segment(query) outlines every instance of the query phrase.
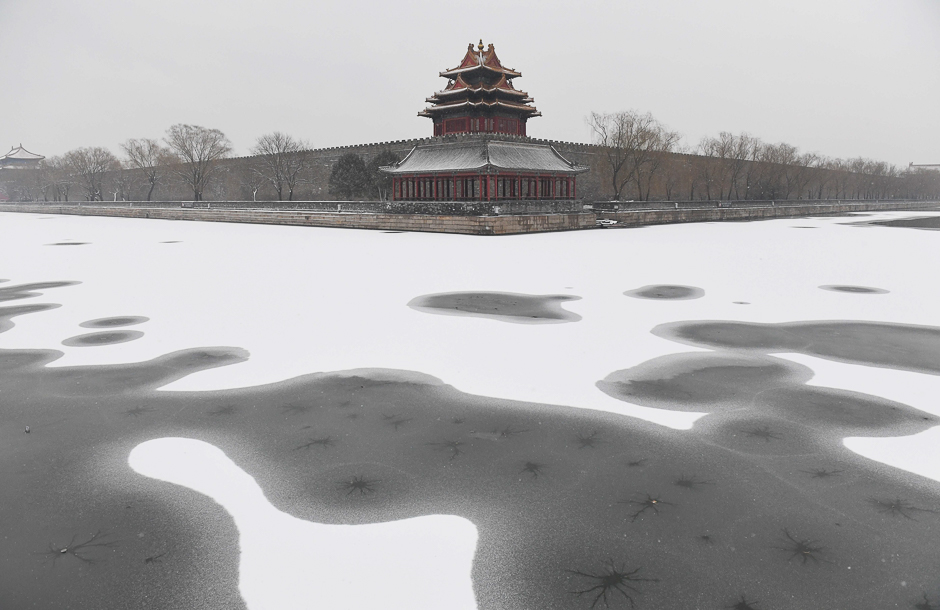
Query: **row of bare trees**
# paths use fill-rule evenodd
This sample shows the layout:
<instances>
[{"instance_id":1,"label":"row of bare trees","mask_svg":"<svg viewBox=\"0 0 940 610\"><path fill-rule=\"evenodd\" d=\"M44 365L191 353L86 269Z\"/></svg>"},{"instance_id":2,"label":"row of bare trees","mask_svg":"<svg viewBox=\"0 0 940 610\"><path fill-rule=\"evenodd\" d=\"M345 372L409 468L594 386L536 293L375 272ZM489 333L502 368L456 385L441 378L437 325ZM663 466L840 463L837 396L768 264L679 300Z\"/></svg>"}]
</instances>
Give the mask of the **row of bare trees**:
<instances>
[{"instance_id":1,"label":"row of bare trees","mask_svg":"<svg viewBox=\"0 0 940 610\"><path fill-rule=\"evenodd\" d=\"M600 145L605 163L601 171L608 186L598 190L614 200L687 199L728 200L821 199L872 199L940 197L940 174L927 170L904 170L886 163L863 158L845 160L827 157L816 153L801 153L797 147L786 143L767 143L746 133L736 135L723 131L716 137L705 137L691 150L681 146L679 133L670 130L651 115L628 111L607 114L593 113L587 118L596 144Z\"/></svg>"},{"instance_id":2,"label":"row of bare trees","mask_svg":"<svg viewBox=\"0 0 940 610\"><path fill-rule=\"evenodd\" d=\"M801 153L796 147L786 143L769 144L747 134L734 135L723 131L718 137L704 137L697 148L703 162L698 164L702 186L706 191L706 199L883 199L896 195L895 191L904 172L893 165L860 157L848 160L827 157L816 153Z\"/></svg>"},{"instance_id":3,"label":"row of bare trees","mask_svg":"<svg viewBox=\"0 0 940 610\"><path fill-rule=\"evenodd\" d=\"M150 138L129 139L119 145L123 154L120 158L105 147L81 147L43 161L35 173L33 184L17 185L20 189L37 190L38 197L22 192L18 198L28 199L39 198L48 201L67 201L76 195L88 201L145 199L151 201L158 186L165 186L171 179L185 187L196 201L203 200L210 183L219 173L221 160L230 157L232 150L229 140L220 130L185 124L177 124L168 128L162 141ZM284 133L274 132L259 137L251 149L251 162L240 181L245 188L255 194L264 186L269 186L280 200L291 200L309 165L308 144Z\"/></svg>"}]
</instances>

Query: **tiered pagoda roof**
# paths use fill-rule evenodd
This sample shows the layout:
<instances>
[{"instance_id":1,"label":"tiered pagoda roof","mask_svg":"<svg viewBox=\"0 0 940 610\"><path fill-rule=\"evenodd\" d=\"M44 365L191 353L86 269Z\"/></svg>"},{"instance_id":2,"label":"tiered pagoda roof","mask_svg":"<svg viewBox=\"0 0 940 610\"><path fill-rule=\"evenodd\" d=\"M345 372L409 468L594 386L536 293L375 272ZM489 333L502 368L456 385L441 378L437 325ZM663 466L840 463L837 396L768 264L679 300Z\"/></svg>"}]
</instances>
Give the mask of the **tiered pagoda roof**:
<instances>
[{"instance_id":1,"label":"tiered pagoda roof","mask_svg":"<svg viewBox=\"0 0 940 610\"><path fill-rule=\"evenodd\" d=\"M515 89L511 80L521 76L521 72L502 66L491 43L485 50L481 39L477 49L470 43L464 58L457 67L439 73L450 80L446 88L425 99L431 106L419 112L419 116L433 118L435 125L435 135L466 132L498 132L525 135L524 125L527 119L542 115L531 103L535 101L525 92ZM452 120L461 118L469 119L463 123ZM443 124L446 119L452 119L447 125ZM494 118L503 118L501 123Z\"/></svg>"}]
</instances>

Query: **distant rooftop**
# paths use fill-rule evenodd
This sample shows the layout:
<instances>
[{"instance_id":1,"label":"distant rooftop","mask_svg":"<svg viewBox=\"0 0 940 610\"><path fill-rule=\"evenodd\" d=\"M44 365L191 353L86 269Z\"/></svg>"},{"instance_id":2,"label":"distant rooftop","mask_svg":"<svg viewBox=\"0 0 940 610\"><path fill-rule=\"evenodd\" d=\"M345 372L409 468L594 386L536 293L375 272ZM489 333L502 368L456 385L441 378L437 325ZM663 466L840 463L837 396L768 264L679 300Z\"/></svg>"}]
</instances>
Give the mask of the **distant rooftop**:
<instances>
[{"instance_id":1,"label":"distant rooftop","mask_svg":"<svg viewBox=\"0 0 940 610\"><path fill-rule=\"evenodd\" d=\"M10 160L25 161L42 161L45 157L28 151L21 145L14 147L8 153L0 158L0 163Z\"/></svg>"}]
</instances>

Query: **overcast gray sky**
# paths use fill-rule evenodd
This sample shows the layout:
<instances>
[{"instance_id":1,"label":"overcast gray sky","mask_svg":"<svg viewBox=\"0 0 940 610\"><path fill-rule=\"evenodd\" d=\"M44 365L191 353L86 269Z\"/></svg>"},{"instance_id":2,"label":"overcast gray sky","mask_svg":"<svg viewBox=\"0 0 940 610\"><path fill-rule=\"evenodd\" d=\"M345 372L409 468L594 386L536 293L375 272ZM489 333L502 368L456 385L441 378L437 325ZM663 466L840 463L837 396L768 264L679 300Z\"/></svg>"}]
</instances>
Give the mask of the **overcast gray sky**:
<instances>
[{"instance_id":1,"label":"overcast gray sky","mask_svg":"<svg viewBox=\"0 0 940 610\"><path fill-rule=\"evenodd\" d=\"M529 122L529 134L536 137L585 142L591 139L584 118L592 111L636 110L651 113L694 145L705 135L744 131L770 142L786 141L804 150L842 157L865 156L898 164L940 162L940 0L791 0L449 1L380 2L371 0L0 0L0 148L22 143L28 150L50 156L81 146L105 146L117 153L119 142L131 137L161 137L168 126L181 121L220 129L231 138L237 154L245 154L257 136L277 129L308 140L315 148L431 135L431 121L416 116L426 97L447 84L437 73L458 64L469 42L494 43L503 64L523 72L516 86L530 93L544 116Z\"/></svg>"}]
</instances>

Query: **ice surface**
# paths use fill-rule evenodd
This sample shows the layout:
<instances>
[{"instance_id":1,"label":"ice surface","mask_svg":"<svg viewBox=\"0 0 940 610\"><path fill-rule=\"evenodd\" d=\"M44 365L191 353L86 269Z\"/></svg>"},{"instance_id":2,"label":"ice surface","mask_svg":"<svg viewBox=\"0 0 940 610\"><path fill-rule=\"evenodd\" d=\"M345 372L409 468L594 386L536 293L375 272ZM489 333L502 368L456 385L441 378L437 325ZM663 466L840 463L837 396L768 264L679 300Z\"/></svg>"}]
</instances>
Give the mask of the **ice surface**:
<instances>
[{"instance_id":1,"label":"ice surface","mask_svg":"<svg viewBox=\"0 0 940 610\"><path fill-rule=\"evenodd\" d=\"M58 223L40 223L37 215L1 214L0 249L4 277L18 283L75 280L83 283L51 291L38 300L65 305L23 320L0 338L0 347L57 349L86 320L134 312L149 317L147 336L133 342L93 349L66 348L55 366L143 361L179 349L227 344L249 350L251 358L244 363L194 374L167 386L166 390L208 390L259 385L311 372L369 368L405 369L429 374L467 393L620 413L677 429L689 429L700 415L635 407L601 393L594 384L611 372L688 348L650 334L650 328L669 322L704 319L767 322L810 320L868 320L940 326L940 284L921 270L935 267L938 256L933 232L843 224L845 218L814 218L741 223L704 223L647 227L639 230L593 231L510 236L494 239L423 233L388 234L371 231L61 216ZM480 318L426 315L406 305L420 295L463 291L578 295L564 307L582 318L579 323L537 326L496 324ZM666 284L702 287L705 298L676 301L630 299L622 293L637 286ZM878 286L891 292L879 296L821 291L819 285ZM81 249L50 249L43 244L70 240L89 242ZM873 221L913 216L907 213L879 213L866 219ZM815 226L817 231L793 231L793 226Z\"/></svg>"},{"instance_id":2,"label":"ice surface","mask_svg":"<svg viewBox=\"0 0 940 610\"><path fill-rule=\"evenodd\" d=\"M819 218L740 223L711 223L491 238L428 234L62 216L46 224L37 215L0 214L0 272L9 295L22 284L45 283L43 289L5 305L20 308L12 329L0 335L0 349L57 350L65 354L49 367L142 362L163 357L147 369L154 379L178 379L162 388L163 395L256 386L316 372L370 370L411 371L416 384L441 381L467 393L544 405L559 405L617 414L678 430L692 429L721 442L725 433L752 434L749 428L709 430L701 412L631 404L598 389L598 380L664 356L717 352L707 347L683 344L650 332L659 325L700 320L764 323L812 321L862 321L940 327L940 287L930 272L939 263L936 232L843 223L845 218ZM253 479L217 448L204 443L186 448L151 440L149 461L138 446L130 460L141 473L200 491L225 506L242 534L266 514L278 535L243 538L242 559L256 547L261 564L302 556L310 545L278 546L278 541L291 542L285 528L299 527L305 535L321 524L295 518L269 505ZM832 361L801 354L772 354L813 370L809 385L883 397L939 417L940 376ZM578 296L563 307L581 318L575 323L530 325L508 324L478 317L428 315L407 305L421 295L467 292ZM940 427L898 438L846 438L843 445L868 459L940 482ZM133 341L80 347L61 344L91 321L130 315L148 318L145 334ZM705 295L695 299L635 299L623 294L639 286L699 286ZM145 383L131 371L103 371L103 382L72 368L62 373L74 393L82 383ZM265 587L268 571L242 572L241 588L251 608L265 607L250 596ZM465 546L453 556L466 560L471 523L467 520L447 524L440 536L457 535ZM758 459L773 458L776 444L755 438L734 441ZM878 287L889 292L877 295L819 290L830 285ZM213 463L232 475L200 477L196 463ZM465 587L469 567L462 566L457 585L470 607L473 591ZM129 405L121 420L125 427L149 411ZM486 429L469 434L474 440L497 440L501 431ZM328 536L317 543L332 554L344 543ZM323 557L313 553L297 561L304 566L316 565ZM872 214L870 221L903 218L905 213ZM642 456L623 455L624 469L643 462ZM83 248L48 248L45 244L80 242ZM799 477L830 466L812 463ZM217 366L186 375L204 367L207 354ZM167 363L187 370L169 376ZM257 503L242 512L240 501ZM590 451L573 448L581 460ZM861 498L870 514L872 499ZM393 569L407 571L407 560Z\"/></svg>"}]
</instances>

